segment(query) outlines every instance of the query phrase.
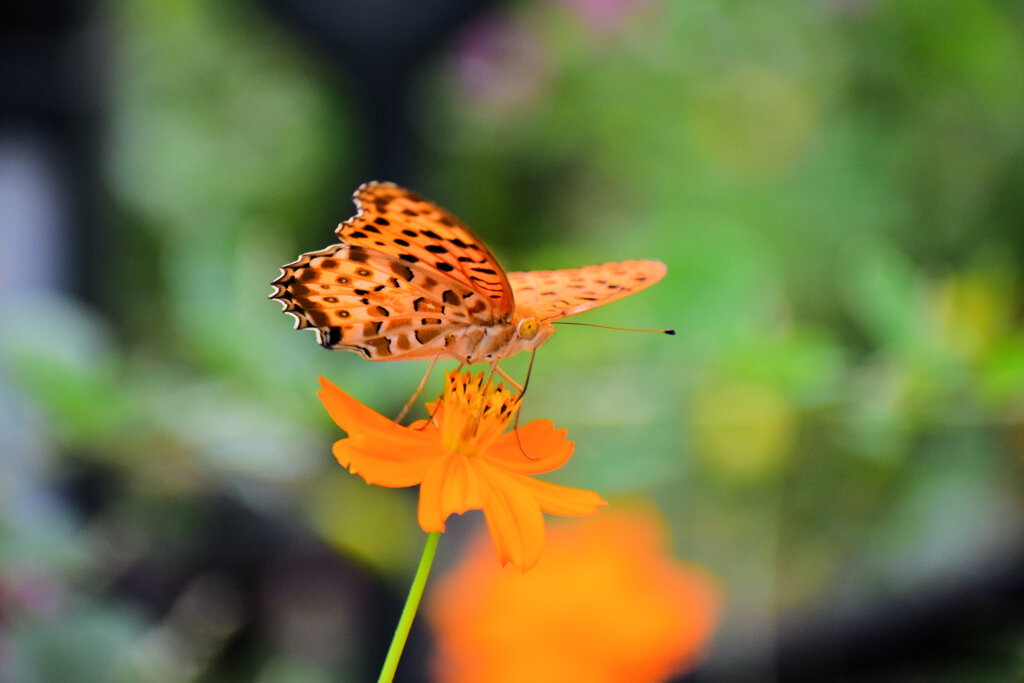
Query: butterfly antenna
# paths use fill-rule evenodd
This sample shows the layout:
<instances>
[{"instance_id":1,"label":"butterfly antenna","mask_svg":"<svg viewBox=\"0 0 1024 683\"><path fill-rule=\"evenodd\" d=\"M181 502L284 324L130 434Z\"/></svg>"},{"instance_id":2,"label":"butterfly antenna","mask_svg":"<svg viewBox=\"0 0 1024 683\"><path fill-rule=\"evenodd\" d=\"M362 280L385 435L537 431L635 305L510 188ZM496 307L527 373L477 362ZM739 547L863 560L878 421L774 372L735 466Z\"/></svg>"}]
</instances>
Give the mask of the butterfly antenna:
<instances>
[{"instance_id":1,"label":"butterfly antenna","mask_svg":"<svg viewBox=\"0 0 1024 683\"><path fill-rule=\"evenodd\" d=\"M418 386L410 398L406 403L394 420L394 422L399 423L405 418L412 406L421 394L440 356L439 352L431 361L425 373Z\"/></svg>"},{"instance_id":2,"label":"butterfly antenna","mask_svg":"<svg viewBox=\"0 0 1024 683\"><path fill-rule=\"evenodd\" d=\"M570 321L556 321L551 323L554 325L571 325L592 327L611 330L634 332L651 333L671 335L676 335L675 329L648 329L630 328L611 326L580 322Z\"/></svg>"}]
</instances>

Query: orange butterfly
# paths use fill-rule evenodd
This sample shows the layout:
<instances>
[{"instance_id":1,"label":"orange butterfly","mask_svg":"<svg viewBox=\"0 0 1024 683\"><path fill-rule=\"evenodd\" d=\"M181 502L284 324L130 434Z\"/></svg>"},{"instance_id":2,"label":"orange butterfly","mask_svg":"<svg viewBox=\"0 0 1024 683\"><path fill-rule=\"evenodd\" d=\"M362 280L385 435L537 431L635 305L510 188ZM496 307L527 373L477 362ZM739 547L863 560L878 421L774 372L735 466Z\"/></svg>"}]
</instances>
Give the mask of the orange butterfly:
<instances>
[{"instance_id":1,"label":"orange butterfly","mask_svg":"<svg viewBox=\"0 0 1024 683\"><path fill-rule=\"evenodd\" d=\"M315 328L319 343L327 348L353 350L374 361L451 358L467 364L485 361L493 364L522 350L534 350L556 331L551 322L621 298L652 285L665 275L665 264L649 260L620 261L575 269L505 273L493 254L472 231L450 213L417 194L387 182L364 183L353 194L358 213L335 230L341 243L302 256L282 269L271 298L281 301L285 311L296 318L296 329Z\"/></svg>"}]
</instances>

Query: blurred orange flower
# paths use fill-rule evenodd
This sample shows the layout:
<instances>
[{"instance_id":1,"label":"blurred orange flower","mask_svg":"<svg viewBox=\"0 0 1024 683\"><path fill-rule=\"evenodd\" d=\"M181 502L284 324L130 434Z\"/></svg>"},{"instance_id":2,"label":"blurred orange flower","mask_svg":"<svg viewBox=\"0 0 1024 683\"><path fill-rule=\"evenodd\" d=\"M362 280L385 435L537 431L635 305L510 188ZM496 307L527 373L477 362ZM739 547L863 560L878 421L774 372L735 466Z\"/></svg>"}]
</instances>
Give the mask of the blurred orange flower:
<instances>
[{"instance_id":1,"label":"blurred orange flower","mask_svg":"<svg viewBox=\"0 0 1024 683\"><path fill-rule=\"evenodd\" d=\"M338 462L370 483L393 488L420 485L419 524L426 531L444 531L448 515L481 508L502 565L510 562L525 571L534 565L540 557L545 535L543 512L561 515L583 515L595 512L605 501L594 492L555 485L526 476L555 470L570 458L574 445L548 420L534 420L516 432L503 433L519 406L519 397L479 375L448 373L442 398L427 406L433 417L404 427L360 403L322 377L319 395L331 417L349 436L334 443L333 451Z\"/></svg>"},{"instance_id":2,"label":"blurred orange flower","mask_svg":"<svg viewBox=\"0 0 1024 683\"><path fill-rule=\"evenodd\" d=\"M488 682L493 683L571 681L641 683L663 681L693 665L712 634L719 615L719 596L714 580L702 569L675 562L665 555L665 535L659 520L651 513L606 513L594 519L552 528L544 557L529 574L499 569L492 563L478 540L458 566L441 580L430 597L427 613L437 636L438 648L434 663L435 678L446 683Z\"/></svg>"}]
</instances>

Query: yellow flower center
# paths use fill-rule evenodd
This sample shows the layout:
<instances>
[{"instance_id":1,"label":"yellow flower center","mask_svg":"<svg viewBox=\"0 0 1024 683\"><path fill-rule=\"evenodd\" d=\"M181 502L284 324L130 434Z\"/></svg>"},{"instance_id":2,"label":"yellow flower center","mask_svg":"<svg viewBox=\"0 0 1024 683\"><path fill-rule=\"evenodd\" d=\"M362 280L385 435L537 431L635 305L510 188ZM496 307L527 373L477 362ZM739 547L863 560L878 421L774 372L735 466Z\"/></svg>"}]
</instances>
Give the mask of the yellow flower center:
<instances>
[{"instance_id":1,"label":"yellow flower center","mask_svg":"<svg viewBox=\"0 0 1024 683\"><path fill-rule=\"evenodd\" d=\"M442 399L442 408L440 416L440 428L442 444L449 451L472 457L485 451L496 438L502 434L518 407L520 398L502 385L495 387L492 381L486 380L483 372L475 376L469 374L459 375L452 372L446 374L446 385Z\"/></svg>"}]
</instances>

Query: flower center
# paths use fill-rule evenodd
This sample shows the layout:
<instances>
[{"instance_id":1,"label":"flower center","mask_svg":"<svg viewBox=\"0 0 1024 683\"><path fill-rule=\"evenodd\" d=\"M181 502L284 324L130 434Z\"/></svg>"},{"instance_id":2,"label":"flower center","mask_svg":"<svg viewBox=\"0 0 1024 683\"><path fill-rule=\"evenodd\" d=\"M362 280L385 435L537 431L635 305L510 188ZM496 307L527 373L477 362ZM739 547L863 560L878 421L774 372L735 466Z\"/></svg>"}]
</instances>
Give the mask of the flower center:
<instances>
[{"instance_id":1,"label":"flower center","mask_svg":"<svg viewBox=\"0 0 1024 683\"><path fill-rule=\"evenodd\" d=\"M442 401L442 409L440 417L440 428L442 444L447 450L471 457L483 452L504 430L518 407L520 398L502 386L496 388L491 380L485 381L483 372L477 375L448 373Z\"/></svg>"}]
</instances>

